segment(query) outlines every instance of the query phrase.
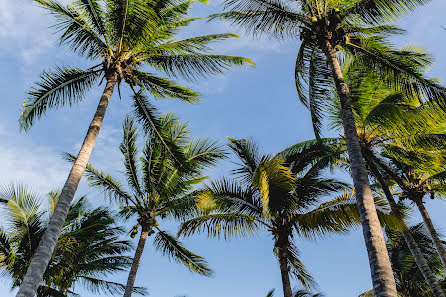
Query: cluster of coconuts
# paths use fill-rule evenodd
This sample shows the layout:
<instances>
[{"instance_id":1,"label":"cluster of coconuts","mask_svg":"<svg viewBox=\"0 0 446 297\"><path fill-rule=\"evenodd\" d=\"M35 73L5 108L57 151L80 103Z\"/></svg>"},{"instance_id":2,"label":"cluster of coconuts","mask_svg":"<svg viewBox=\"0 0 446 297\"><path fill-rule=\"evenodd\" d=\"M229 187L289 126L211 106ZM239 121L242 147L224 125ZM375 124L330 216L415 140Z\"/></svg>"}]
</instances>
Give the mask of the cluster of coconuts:
<instances>
[{"instance_id":1,"label":"cluster of coconuts","mask_svg":"<svg viewBox=\"0 0 446 297\"><path fill-rule=\"evenodd\" d=\"M130 236L131 238L135 238L135 237L138 232L139 224L135 224L137 225L134 225L131 232L130 231ZM155 233L155 231L151 228L148 232L148 236L149 236ZM153 226L158 226L159 224L156 220L155 223L154 222Z\"/></svg>"}]
</instances>

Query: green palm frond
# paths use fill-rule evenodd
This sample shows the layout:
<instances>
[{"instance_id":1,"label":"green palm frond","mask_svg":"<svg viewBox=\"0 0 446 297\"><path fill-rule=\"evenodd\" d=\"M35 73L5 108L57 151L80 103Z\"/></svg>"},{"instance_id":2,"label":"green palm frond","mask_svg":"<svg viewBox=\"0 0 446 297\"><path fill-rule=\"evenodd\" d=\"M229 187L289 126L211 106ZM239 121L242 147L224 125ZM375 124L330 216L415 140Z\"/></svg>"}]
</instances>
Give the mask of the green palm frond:
<instances>
[{"instance_id":1,"label":"green palm frond","mask_svg":"<svg viewBox=\"0 0 446 297\"><path fill-rule=\"evenodd\" d=\"M157 109L151 104L146 96L140 91L133 95L133 103L134 109L133 113L136 119L141 125L146 134L150 135L152 138L162 144L163 148L174 162L181 167L186 163L184 153L175 143L172 139L166 132L167 129L162 125L162 121L160 121L159 115Z\"/></svg>"},{"instance_id":2,"label":"green palm frond","mask_svg":"<svg viewBox=\"0 0 446 297\"><path fill-rule=\"evenodd\" d=\"M210 139L204 138L200 138L202 139L192 140L186 148L185 153L187 160L195 165L194 166L197 170L201 170L203 168L211 166L215 166L220 160L225 158L227 154L223 146L216 141Z\"/></svg>"},{"instance_id":3,"label":"green palm frond","mask_svg":"<svg viewBox=\"0 0 446 297\"><path fill-rule=\"evenodd\" d=\"M237 163L240 167L232 171L234 174L241 175L245 183L249 184L251 181L254 173L259 164L261 156L260 157L258 146L251 140L243 139L239 140L228 138L229 142L228 145L230 148L237 156L240 159L241 163Z\"/></svg>"},{"instance_id":4,"label":"green palm frond","mask_svg":"<svg viewBox=\"0 0 446 297\"><path fill-rule=\"evenodd\" d=\"M226 33L222 34L216 34L206 35L195 37L190 38L177 41L173 41L162 44L153 49L162 53L186 54L188 53L190 54L198 52L210 52L211 48L208 45L214 42L225 40L231 38L240 38L239 36L233 33Z\"/></svg>"},{"instance_id":5,"label":"green palm frond","mask_svg":"<svg viewBox=\"0 0 446 297\"><path fill-rule=\"evenodd\" d=\"M126 170L126 175L128 183L137 194L143 196L142 191L140 183L139 166L138 157L138 151L136 146L136 142L138 137L137 130L134 126L134 120L127 116L123 122L123 139L120 146L120 150L124 157L124 163Z\"/></svg>"},{"instance_id":6,"label":"green palm frond","mask_svg":"<svg viewBox=\"0 0 446 297\"><path fill-rule=\"evenodd\" d=\"M164 231L159 230L155 237L154 242L155 248L160 251L164 255L170 256L169 258L182 263L192 271L205 276L211 276L213 273L211 269L207 267L207 263L205 259L191 252L181 245L181 244L176 238Z\"/></svg>"},{"instance_id":7,"label":"green palm frond","mask_svg":"<svg viewBox=\"0 0 446 297\"><path fill-rule=\"evenodd\" d=\"M344 233L353 227L360 225L360 220L355 198L354 192L349 192L345 189L345 193L327 202L323 203L313 210L302 214L297 214L294 220L295 222L295 230L300 236L311 237L325 235L329 233Z\"/></svg>"},{"instance_id":8,"label":"green palm frond","mask_svg":"<svg viewBox=\"0 0 446 297\"><path fill-rule=\"evenodd\" d=\"M189 236L196 233L206 232L209 237L215 237L220 238L222 235L225 240L232 237L243 237L255 235L259 230L259 229L264 223L248 215L237 213L232 213L230 214L212 214L200 216L197 217L182 223L178 232L178 236Z\"/></svg>"},{"instance_id":9,"label":"green palm frond","mask_svg":"<svg viewBox=\"0 0 446 297\"><path fill-rule=\"evenodd\" d=\"M369 22L375 23L388 22L398 20L402 16L412 11L416 8L423 5L431 1L429 0L363 0L358 1L352 1L353 3L350 8L346 9L345 15L353 14Z\"/></svg>"},{"instance_id":10,"label":"green palm frond","mask_svg":"<svg viewBox=\"0 0 446 297\"><path fill-rule=\"evenodd\" d=\"M199 99L199 93L195 92L188 88L183 87L178 85L173 81L153 75L149 73L146 73L135 71L135 75L137 80L139 84L153 96L158 99L166 99L170 98L179 99L191 103L197 103Z\"/></svg>"},{"instance_id":11,"label":"green palm frond","mask_svg":"<svg viewBox=\"0 0 446 297\"><path fill-rule=\"evenodd\" d=\"M422 98L429 101L434 101L440 99L445 100L446 89L434 81L425 78L423 68L431 63L430 57L416 49L408 47L401 50L396 50L385 44L372 39L362 39L359 44L349 43L347 47L366 70L376 73L391 85L393 88L411 96Z\"/></svg>"},{"instance_id":12,"label":"green palm frond","mask_svg":"<svg viewBox=\"0 0 446 297\"><path fill-rule=\"evenodd\" d=\"M111 199L114 199L122 203L126 203L128 201L132 201L133 197L123 189L123 187L119 181L115 179L110 175L96 169L90 164L87 164L85 175L91 184L88 185L95 187L101 187L106 195ZM70 154L66 153L65 157L68 161L73 162L76 160L76 157Z\"/></svg>"},{"instance_id":13,"label":"green palm frond","mask_svg":"<svg viewBox=\"0 0 446 297\"><path fill-rule=\"evenodd\" d=\"M326 98L329 96L332 89L331 76L330 77L331 72L326 63L325 55L320 48L313 44L311 48L307 48L306 43L301 45L301 48L296 62L295 73L295 78L296 86L300 101L304 104L310 112L314 131L316 138L320 138L322 124L321 121L324 115L324 111L326 108ZM303 85L307 85L307 89L304 89Z\"/></svg>"},{"instance_id":14,"label":"green palm frond","mask_svg":"<svg viewBox=\"0 0 446 297\"><path fill-rule=\"evenodd\" d=\"M97 0L78 0L76 4L74 5L77 5L85 11L90 24L91 24L95 31L96 31L106 38L106 34L105 27L103 20L103 16L104 12L100 2Z\"/></svg>"},{"instance_id":15,"label":"green palm frond","mask_svg":"<svg viewBox=\"0 0 446 297\"><path fill-rule=\"evenodd\" d=\"M22 107L23 112L20 117L19 122L21 128L27 130L33 125L36 120L46 113L48 109L69 105L82 101L86 92L98 81L100 70L92 70L84 71L77 68L57 67L49 71L44 71L41 76L41 81L36 83L35 89L27 94L29 95Z\"/></svg>"},{"instance_id":16,"label":"green palm frond","mask_svg":"<svg viewBox=\"0 0 446 297\"><path fill-rule=\"evenodd\" d=\"M170 76L179 77L192 81L196 81L200 78L204 78L211 75L221 74L231 66L254 65L254 63L248 59L235 56L206 54L171 54L167 55L157 54L152 54L145 57L141 60L154 68L165 73Z\"/></svg>"},{"instance_id":17,"label":"green palm frond","mask_svg":"<svg viewBox=\"0 0 446 297\"><path fill-rule=\"evenodd\" d=\"M302 14L296 11L296 6L293 7L284 1L278 0L245 0L241 1L226 1L225 4L230 11L209 16L211 20L217 18L231 21L233 24L243 28L249 33L256 35L261 34L265 32L275 37L284 38L282 37L296 36L300 29L300 25L307 23L308 19Z\"/></svg>"},{"instance_id":18,"label":"green palm frond","mask_svg":"<svg viewBox=\"0 0 446 297\"><path fill-rule=\"evenodd\" d=\"M262 211L263 211L260 199L257 199L251 189L246 189L240 185L237 180L231 180L224 178L218 180L214 180L208 185L203 188L203 190L198 193L197 201L198 205L202 211L214 211L226 213L242 213L260 219L262 218Z\"/></svg>"},{"instance_id":19,"label":"green palm frond","mask_svg":"<svg viewBox=\"0 0 446 297\"><path fill-rule=\"evenodd\" d=\"M62 33L59 39L60 43L68 45L70 49L88 58L93 59L99 58L107 52L107 45L101 38L104 31L97 27L100 14L97 14L96 21L91 19L92 15L87 15L94 12L99 13L98 7L100 6L92 4L96 1L93 1L91 6L85 3L88 1L76 2L71 5L66 6L54 0L34 0L55 16L57 22L55 26L57 33Z\"/></svg>"}]
</instances>

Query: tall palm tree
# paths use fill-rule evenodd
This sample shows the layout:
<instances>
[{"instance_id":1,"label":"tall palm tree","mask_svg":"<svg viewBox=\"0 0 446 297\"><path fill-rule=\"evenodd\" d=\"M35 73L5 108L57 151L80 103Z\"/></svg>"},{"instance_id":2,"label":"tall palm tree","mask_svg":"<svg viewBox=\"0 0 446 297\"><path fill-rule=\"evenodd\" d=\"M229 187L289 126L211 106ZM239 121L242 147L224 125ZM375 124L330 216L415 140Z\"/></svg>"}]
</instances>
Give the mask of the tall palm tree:
<instances>
[{"instance_id":1,"label":"tall palm tree","mask_svg":"<svg viewBox=\"0 0 446 297\"><path fill-rule=\"evenodd\" d=\"M430 289L412 254L410 247L406 244L406 240L401 233L390 230L386 230L388 248L396 281L397 281L398 296L403 297L408 297L423 296L430 297L436 296ZM435 276L441 280L442 288L446 289L444 278L444 271L439 257L425 227L421 223L410 227L410 232L418 243L420 249L424 257L428 259L429 265L434 272ZM367 292L360 295L362 297L371 296Z\"/></svg>"},{"instance_id":2,"label":"tall palm tree","mask_svg":"<svg viewBox=\"0 0 446 297\"><path fill-rule=\"evenodd\" d=\"M331 140L317 141L310 141L299 143L276 155L261 155L256 145L252 141L230 139L230 146L240 160L240 167L233 171L240 176L235 180L225 179L213 182L198 194L198 205L206 212L202 215L184 222L179 231L179 235L187 236L199 232L207 232L208 236L228 237L254 235L264 228L274 237L274 253L278 260L281 273L284 297L293 297L290 279L290 274L307 288L315 285L314 281L299 258L298 247L293 243L295 236L304 238L321 236L331 233L344 233L351 227L360 224L359 214L352 194L348 192L327 202L319 203L322 197L344 189L347 185L337 180L323 177L323 171L339 157L340 151L323 143Z\"/></svg>"},{"instance_id":3,"label":"tall palm tree","mask_svg":"<svg viewBox=\"0 0 446 297\"><path fill-rule=\"evenodd\" d=\"M179 31L196 19L186 17L193 0L174 1L170 0L77 0L66 6L54 0L34 0L56 18L56 27L61 34L59 43L68 45L71 50L88 60L94 61L92 67L85 70L69 67L59 67L42 73L41 79L29 94L23 106L23 111L19 121L21 128L27 130L43 115L51 108L74 104L82 101L85 94L102 77L106 84L96 111L76 160L62 190L60 202L51 219L50 225L33 260L17 295L19 297L30 297L34 296L56 244L58 236L99 132L112 94L116 85L120 88L121 82L125 82L133 92L132 103L139 120L143 122L146 129L158 137L180 164L183 158L177 151L174 145L163 139L154 109L145 94L160 98L176 98L189 102L195 102L199 94L155 73L160 72L170 76L196 80L214 74L219 74L233 65L253 64L249 59L226 55L211 54L210 43L234 37L234 34L217 34L194 37L183 40L174 40Z\"/></svg>"},{"instance_id":4,"label":"tall palm tree","mask_svg":"<svg viewBox=\"0 0 446 297\"><path fill-rule=\"evenodd\" d=\"M193 195L193 188L207 178L203 172L226 155L218 143L205 139L190 141L187 126L180 124L176 118L171 115L166 115L161 118L161 131L170 142L178 146L185 156L187 170L179 170L156 136L149 138L141 154L137 148L137 132L132 119L126 118L123 124L124 135L120 148L124 158L125 173L128 185L128 190L123 187L121 183L109 175L96 169L89 164L86 169L86 174L91 186L98 187L104 191L113 201L117 201L122 209L121 214L128 219L136 218L137 223L131 231L131 237L135 236L141 227L139 240L127 282L124 297L130 297L132 292L137 273L147 238L155 233L153 242L154 248L170 258L182 263L192 271L202 275L208 276L212 274L204 259L186 249L176 238L160 228L159 221L166 219L183 219L193 214L196 210ZM71 155L71 161L76 159Z\"/></svg>"},{"instance_id":5,"label":"tall palm tree","mask_svg":"<svg viewBox=\"0 0 446 297\"><path fill-rule=\"evenodd\" d=\"M88 204L84 196L74 203L70 209L63 230L42 281L39 285L37 297L58 297L72 295L74 285L79 284L93 293L101 293L121 294L124 290L124 285L108 280L113 273L123 271L131 265L131 258L121 254L131 250L130 242L118 238L123 234L123 230L115 225L114 214L107 209L102 207L92 209ZM38 194L21 185L11 185L3 188L0 193L5 221L5 225L0 228L0 268L3 272L12 282L12 289L17 287L21 284L27 268L47 227L49 216L55 207L45 211L40 210L41 200ZM54 206L57 202L60 193L53 191L48 195L50 204ZM137 287L136 292L145 293Z\"/></svg>"},{"instance_id":6,"label":"tall palm tree","mask_svg":"<svg viewBox=\"0 0 446 297\"><path fill-rule=\"evenodd\" d=\"M352 107L355 115L355 121L363 155L369 170L373 177L380 185L395 216L399 217L403 223L403 228L401 232L427 282L436 296L445 296L441 289L440 285L409 230L404 223L403 214L401 213L387 182L388 175L383 174L374 161L374 156L384 148L390 145L400 147L415 147L419 150L427 150L438 149L439 140L446 138L442 132L443 120L445 113L436 105L420 104L418 99L409 97L399 92L395 92L386 87L385 82L372 74L364 74L360 68L354 62L346 65L344 72L347 82L350 86L351 90ZM342 128L341 109L336 98L330 108L331 127Z\"/></svg>"},{"instance_id":7,"label":"tall palm tree","mask_svg":"<svg viewBox=\"0 0 446 297\"><path fill-rule=\"evenodd\" d=\"M382 232L373 202L374 201L361 151L350 101L350 90L344 79L340 62L346 57L355 56L367 71L387 76L389 84L396 88L412 94L425 93L429 99L441 97L446 98L446 93L444 88L424 78L418 66L426 60L425 56L414 53L410 50L396 51L386 41L384 36L401 31L388 24L413 8L429 2L429 0L308 0L225 0L226 7L229 11L213 16L226 19L254 34L265 33L280 39L290 38L292 40L302 39L295 67L295 77L298 94L304 105L310 109L314 129L318 138L321 126L321 120L330 91L335 87L342 109L342 118L348 153L351 165L351 173L356 191L357 202L361 215L364 237L368 253L375 296L396 296L396 287Z\"/></svg>"}]
</instances>

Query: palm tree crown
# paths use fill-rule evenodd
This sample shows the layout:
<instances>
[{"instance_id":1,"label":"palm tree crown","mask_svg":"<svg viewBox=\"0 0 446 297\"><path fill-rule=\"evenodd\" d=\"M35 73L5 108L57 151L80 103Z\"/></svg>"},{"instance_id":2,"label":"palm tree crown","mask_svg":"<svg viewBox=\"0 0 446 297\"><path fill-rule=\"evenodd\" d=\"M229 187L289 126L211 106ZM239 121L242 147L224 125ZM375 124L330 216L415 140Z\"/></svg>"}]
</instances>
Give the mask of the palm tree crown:
<instances>
[{"instance_id":1,"label":"palm tree crown","mask_svg":"<svg viewBox=\"0 0 446 297\"><path fill-rule=\"evenodd\" d=\"M319 236L335 232L344 233L351 227L359 224L359 214L352 194L345 190L345 194L327 202L319 202L323 196L345 189L346 185L338 180L323 177L323 170L340 158L340 150L320 141L310 141L299 143L276 155L260 155L258 148L252 141L231 139L230 146L240 160L240 167L233 171L240 176L234 181L226 179L213 182L198 194L198 204L205 212L202 216L189 220L182 224L179 234L187 236L197 232L205 231L211 236L222 236L227 237L252 235L265 228L274 236L274 254L278 257L281 268L285 296L291 296L291 288L288 278L288 271L306 287L314 286L314 281L298 257L298 250L293 240L295 236L305 238ZM383 214L387 211L387 206L381 203ZM332 140L323 140L328 143Z\"/></svg>"},{"instance_id":2,"label":"palm tree crown","mask_svg":"<svg viewBox=\"0 0 446 297\"><path fill-rule=\"evenodd\" d=\"M122 294L124 286L120 284L106 279L113 273L123 271L131 265L131 258L121 255L131 249L130 242L118 239L124 231L115 225L114 214L108 209L101 207L93 209L89 207L86 198L82 197L75 202L71 208L62 233L58 241L57 248L45 273L44 278L38 290L37 297L57 297L75 294L73 287L80 284L93 293L100 293ZM59 192L55 191L49 193L48 197L50 203L53 207L47 211L40 211L41 201L37 194L20 185L11 185L2 189L1 197L4 202L4 209L6 220L6 225L0 229L0 265L5 275L12 280L12 288L19 287L30 261L46 228L48 218L57 202ZM139 288L135 288L136 292L145 293Z\"/></svg>"},{"instance_id":3,"label":"palm tree crown","mask_svg":"<svg viewBox=\"0 0 446 297\"><path fill-rule=\"evenodd\" d=\"M154 247L168 257L182 263L192 271L208 276L212 274L203 258L189 251L173 236L166 231L161 230L159 223L162 219L184 219L194 214L196 209L193 197L194 187L206 179L204 170L213 165L220 159L224 157L225 153L217 143L206 139L190 140L187 125L181 124L172 114L161 116L160 122L164 136L181 149L187 161L187 170L179 170L162 145L156 137L152 137L147 141L140 157L137 147L137 132L132 119L126 118L123 125L124 133L123 140L120 148L124 158L125 173L127 180L128 190L124 188L122 184L108 174L93 168L91 165L87 165L86 174L91 186L102 188L112 201L117 201L120 205L122 215L128 219L136 217L137 223L130 232L134 238L141 226L140 251L134 256L138 261L134 263L129 278L129 290L133 283L147 236L156 233L154 240ZM76 159L72 155L70 160Z\"/></svg>"},{"instance_id":4,"label":"palm tree crown","mask_svg":"<svg viewBox=\"0 0 446 297\"><path fill-rule=\"evenodd\" d=\"M135 0L118 1L86 0L77 0L66 6L54 0L34 0L56 18L56 26L60 43L68 46L70 50L87 59L98 62L85 70L65 66L42 72L41 79L29 94L23 106L23 111L19 121L22 128L29 129L37 119L46 113L48 109L73 104L82 101L87 91L96 84L101 77L114 80L119 84L124 81L133 91L133 103L135 112L143 121L145 128L151 131L158 129L153 107L146 96L148 94L156 98L175 98L190 102L196 102L199 97L198 93L160 75L162 73L171 76L190 80L194 80L222 72L232 65L240 65L252 63L249 59L226 55L211 54L210 43L236 37L233 33L205 35L181 40L174 40L180 30L198 18L186 17L194 1L187 0L179 1L161 0L157 1ZM159 133L153 133L160 138Z\"/></svg>"}]
</instances>

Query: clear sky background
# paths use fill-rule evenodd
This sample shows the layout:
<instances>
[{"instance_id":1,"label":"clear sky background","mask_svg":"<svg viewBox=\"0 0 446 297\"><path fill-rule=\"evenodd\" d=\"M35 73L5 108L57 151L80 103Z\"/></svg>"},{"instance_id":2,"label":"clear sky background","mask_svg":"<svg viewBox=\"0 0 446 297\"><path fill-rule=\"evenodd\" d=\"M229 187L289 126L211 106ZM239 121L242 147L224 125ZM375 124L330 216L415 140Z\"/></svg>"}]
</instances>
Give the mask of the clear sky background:
<instances>
[{"instance_id":1,"label":"clear sky background","mask_svg":"<svg viewBox=\"0 0 446 297\"><path fill-rule=\"evenodd\" d=\"M48 27L54 21L30 0L0 0L0 63L1 67L0 88L0 185L17 182L29 185L43 194L52 189L62 187L70 167L61 157L62 151L77 153L104 86L94 88L83 103L72 107L51 111L27 133L20 133L17 121L25 93L43 70L56 64L87 68L88 64L56 44L56 38ZM297 142L313 138L309 115L297 98L293 78L294 64L299 44L298 40L285 42L267 39L253 39L246 36L215 45L217 52L249 57L256 63L255 67L235 68L224 76L204 80L192 86L203 94L202 103L197 105L167 101L156 101L159 110L176 112L184 121L188 121L194 137L209 137L224 142L227 135L235 138L250 137L256 140L264 152L276 152ZM272 238L265 233L257 238L237 239L225 242L198 236L185 240L187 247L206 258L216 273L214 278L197 277L180 265L169 261L154 251L149 239L135 284L147 287L152 297L223 297L236 296L263 297L271 288L276 288L276 297L281 295L280 271L272 252ZM370 272L361 230L357 229L346 235L314 240L297 240L296 244L300 248L302 260L318 282L322 292L331 297L355 296L371 288ZM430 75L445 81L446 59L444 52L446 36L444 14L446 4L445 0L436 0L406 17L401 24L409 33L395 40L398 46L410 44L422 46L429 50L436 59ZM121 138L121 122L131 106L125 89L121 100L114 94L105 121L90 162L122 178L122 163L118 148ZM202 34L232 32L236 30L221 22L207 23L202 20L183 33L183 37ZM444 232L446 201L434 201L427 204L435 225ZM204 16L222 10L219 0L214 0L208 5L198 3L191 13L195 16ZM87 194L93 205L105 203L101 193L89 188L83 180L77 194ZM233 165L228 159L210 172L211 177L225 176ZM13 296L9 283L4 277L0 282L0 296ZM125 282L126 274L112 276L113 281ZM78 286L76 290L83 296L91 296ZM174 230L175 224L165 224L166 228ZM414 214L414 223L421 220ZM133 222L126 224L128 231Z\"/></svg>"}]
</instances>

